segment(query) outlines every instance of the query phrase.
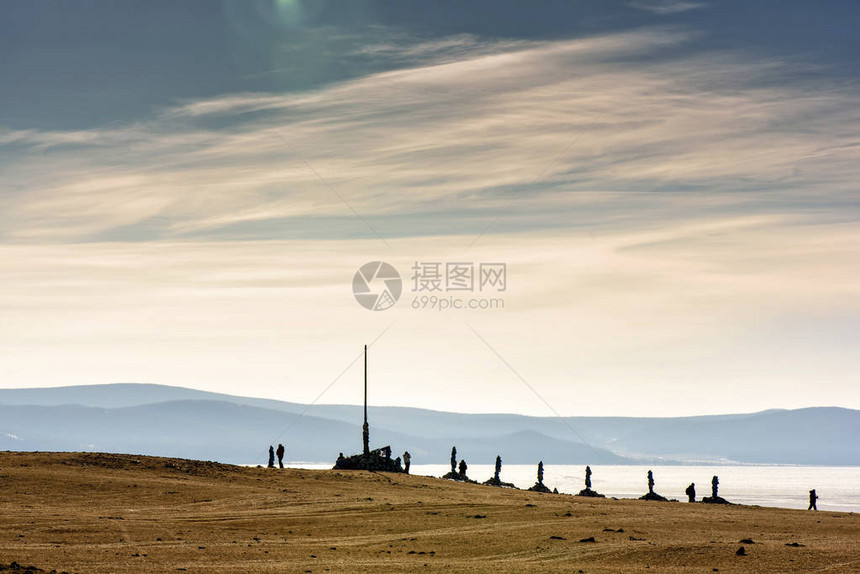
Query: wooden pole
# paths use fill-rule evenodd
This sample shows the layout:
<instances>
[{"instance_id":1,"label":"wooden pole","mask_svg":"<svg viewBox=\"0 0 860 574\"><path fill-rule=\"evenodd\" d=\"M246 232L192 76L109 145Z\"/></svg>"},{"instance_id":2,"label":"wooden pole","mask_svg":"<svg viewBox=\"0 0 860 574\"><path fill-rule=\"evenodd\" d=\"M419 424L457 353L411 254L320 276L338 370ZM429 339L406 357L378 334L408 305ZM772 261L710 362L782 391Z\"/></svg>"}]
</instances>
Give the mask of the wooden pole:
<instances>
[{"instance_id":1,"label":"wooden pole","mask_svg":"<svg viewBox=\"0 0 860 574\"><path fill-rule=\"evenodd\" d=\"M367 410L367 344L364 347L364 412L363 435L363 451L365 455L368 455L370 451L369 446L369 428Z\"/></svg>"},{"instance_id":2,"label":"wooden pole","mask_svg":"<svg viewBox=\"0 0 860 574\"><path fill-rule=\"evenodd\" d=\"M364 422L366 425L368 421L367 412L367 344L364 347Z\"/></svg>"}]
</instances>

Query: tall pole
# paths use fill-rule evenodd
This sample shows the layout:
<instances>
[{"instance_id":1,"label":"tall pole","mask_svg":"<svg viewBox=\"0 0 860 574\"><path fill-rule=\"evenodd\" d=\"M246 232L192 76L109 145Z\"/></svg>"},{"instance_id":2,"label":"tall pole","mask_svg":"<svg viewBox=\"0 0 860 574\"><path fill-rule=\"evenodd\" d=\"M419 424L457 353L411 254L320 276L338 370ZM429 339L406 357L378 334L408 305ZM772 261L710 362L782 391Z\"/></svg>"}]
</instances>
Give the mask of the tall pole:
<instances>
[{"instance_id":1,"label":"tall pole","mask_svg":"<svg viewBox=\"0 0 860 574\"><path fill-rule=\"evenodd\" d=\"M364 412L363 435L363 451L365 455L369 455L370 450L369 447L369 428L367 412L367 344L364 347Z\"/></svg>"}]
</instances>

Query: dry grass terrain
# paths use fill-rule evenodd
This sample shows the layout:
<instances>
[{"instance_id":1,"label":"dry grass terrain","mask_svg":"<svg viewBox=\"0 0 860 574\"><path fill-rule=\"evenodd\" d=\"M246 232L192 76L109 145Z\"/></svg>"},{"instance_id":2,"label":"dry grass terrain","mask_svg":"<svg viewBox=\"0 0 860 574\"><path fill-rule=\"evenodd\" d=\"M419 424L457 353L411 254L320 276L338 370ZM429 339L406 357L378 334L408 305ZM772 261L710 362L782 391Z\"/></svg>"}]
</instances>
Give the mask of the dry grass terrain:
<instances>
[{"instance_id":1,"label":"dry grass terrain","mask_svg":"<svg viewBox=\"0 0 860 574\"><path fill-rule=\"evenodd\" d=\"M80 573L161 572L583 572L591 574L614 572L860 572L860 518L856 514L629 500L598 500L460 484L425 477L354 472L258 469L184 460L125 455L66 453L0 453L0 572L12 562L41 569ZM743 545L747 556L735 555Z\"/></svg>"}]
</instances>

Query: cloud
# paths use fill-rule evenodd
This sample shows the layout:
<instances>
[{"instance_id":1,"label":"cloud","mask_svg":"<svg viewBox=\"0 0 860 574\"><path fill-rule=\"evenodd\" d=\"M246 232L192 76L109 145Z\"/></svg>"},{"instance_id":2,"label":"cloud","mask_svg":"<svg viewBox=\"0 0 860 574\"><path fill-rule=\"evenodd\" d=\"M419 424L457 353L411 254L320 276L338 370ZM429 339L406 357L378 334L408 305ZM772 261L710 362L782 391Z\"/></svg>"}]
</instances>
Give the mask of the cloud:
<instances>
[{"instance_id":1,"label":"cloud","mask_svg":"<svg viewBox=\"0 0 860 574\"><path fill-rule=\"evenodd\" d=\"M683 0L629 0L627 4L633 7L662 15L666 15L684 12L692 10L704 8L708 5L703 2L694 2Z\"/></svg>"},{"instance_id":2,"label":"cloud","mask_svg":"<svg viewBox=\"0 0 860 574\"><path fill-rule=\"evenodd\" d=\"M389 33L383 42L366 44L354 50L353 54L381 58L390 63L410 63L414 66L429 63L438 64L474 58L478 56L509 51L523 50L540 46L542 42L525 40L496 40L490 41L471 34L462 34L426 41L417 41L414 37L404 34L398 35Z\"/></svg>"},{"instance_id":3,"label":"cloud","mask_svg":"<svg viewBox=\"0 0 860 574\"><path fill-rule=\"evenodd\" d=\"M188 385L209 389L244 393L293 400L312 400L360 350L356 342L371 341L393 323L391 330L374 349L374 403L451 408L450 396L457 396L460 409L547 413L463 324L466 319L561 412L650 413L737 411L737 396L744 396L744 410L809 404L803 387L820 378L819 401L858 405L858 391L835 384L856 372L856 353L849 352L853 339L840 337L838 324L856 320L860 273L841 262L850 260L860 244L857 226L812 225L783 217L741 216L656 225L631 231L582 229L551 233L501 234L463 256L467 236L393 238L394 254L382 252L373 240L124 242L65 245L7 245L0 247L0 344L4 379L20 385L130 381ZM410 271L413 261L463 261L505 261L509 269L504 312L445 313L413 310ZM406 280L403 297L394 310L372 314L356 304L350 291L352 275L361 264L377 258L391 262ZM326 396L327 402L360 402L357 371Z\"/></svg>"},{"instance_id":4,"label":"cloud","mask_svg":"<svg viewBox=\"0 0 860 574\"><path fill-rule=\"evenodd\" d=\"M856 110L857 85L822 81L814 91L796 79L804 70L786 63L731 53L684 54L678 50L690 37L683 31L658 29L559 42L483 44L473 37L459 37L414 49L427 55L451 47L475 54L378 74L300 94L238 94L184 103L146 122L106 129L74 132L4 131L0 138L16 160L7 164L6 183L19 192L1 196L3 235L7 241L75 241L124 237L167 238L228 236L240 227L248 237L277 237L277 223L325 217L334 235L370 234L345 205L292 151L298 152L359 213L374 220L381 233L401 233L424 214L414 233L426 235L435 219L443 233L477 233L515 198L523 198L500 223L501 230L567 226L573 214L583 214L591 225L628 224L637 218L669 217L679 193L685 195L690 217L709 217L714 210L793 213L824 213L830 206L849 201L857 175L860 115ZM650 194L647 200L629 199L636 194Z\"/></svg>"},{"instance_id":5,"label":"cloud","mask_svg":"<svg viewBox=\"0 0 860 574\"><path fill-rule=\"evenodd\" d=\"M0 185L0 376L13 385L133 381L178 384L235 392L294 400L312 400L357 353L357 341L370 341L395 322L379 346L379 402L451 408L449 396L460 398L459 409L546 413L465 325L463 316L413 312L407 295L391 313L369 313L355 303L349 286L354 271L369 260L390 260L406 277L413 261L507 261L510 277L504 313L464 317L563 413L665 414L736 411L740 395L745 409L809 405L807 389L814 383L821 404L860 405L853 378L858 366L850 335L856 328L860 277L851 265L860 244L855 222L860 124L857 81L828 79L828 70L745 52L693 50L692 33L674 27L567 40L512 41L460 36L431 41L388 35L365 50L365 56L397 63L394 69L300 93L237 93L180 103L137 122L88 131L1 130L3 180ZM347 385L334 389L326 401L360 402ZM350 210L354 209L393 246L388 250ZM466 247L505 210L505 214L470 250Z\"/></svg>"}]
</instances>

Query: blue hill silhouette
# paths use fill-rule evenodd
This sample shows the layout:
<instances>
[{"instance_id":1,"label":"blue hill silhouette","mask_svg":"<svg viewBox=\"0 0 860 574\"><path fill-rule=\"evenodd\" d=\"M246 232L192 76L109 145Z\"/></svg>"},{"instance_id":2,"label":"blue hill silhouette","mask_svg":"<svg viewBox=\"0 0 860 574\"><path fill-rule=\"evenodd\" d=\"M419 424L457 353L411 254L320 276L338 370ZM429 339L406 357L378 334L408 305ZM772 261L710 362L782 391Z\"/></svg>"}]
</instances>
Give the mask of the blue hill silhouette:
<instances>
[{"instance_id":1,"label":"blue hill silhouette","mask_svg":"<svg viewBox=\"0 0 860 574\"><path fill-rule=\"evenodd\" d=\"M860 461L860 411L833 407L822 407L743 414L668 418L588 417L537 417L507 414L464 414L403 407L370 407L372 445L392 445L396 453L409 449L415 463L447 463L453 443L471 463L491 463L499 453L508 464L531 463L541 458L546 464L616 464L654 462L727 462L786 464L853 465ZM243 397L161 385L117 384L31 389L0 389L0 450L107 451L209 459L237 463L260 463L270 443L284 442L288 460L331 462L341 453L361 450L361 407L348 405L307 405L273 400ZM588 443L584 444L569 428L573 427Z\"/></svg>"}]
</instances>

